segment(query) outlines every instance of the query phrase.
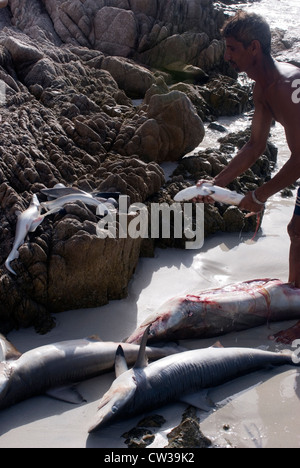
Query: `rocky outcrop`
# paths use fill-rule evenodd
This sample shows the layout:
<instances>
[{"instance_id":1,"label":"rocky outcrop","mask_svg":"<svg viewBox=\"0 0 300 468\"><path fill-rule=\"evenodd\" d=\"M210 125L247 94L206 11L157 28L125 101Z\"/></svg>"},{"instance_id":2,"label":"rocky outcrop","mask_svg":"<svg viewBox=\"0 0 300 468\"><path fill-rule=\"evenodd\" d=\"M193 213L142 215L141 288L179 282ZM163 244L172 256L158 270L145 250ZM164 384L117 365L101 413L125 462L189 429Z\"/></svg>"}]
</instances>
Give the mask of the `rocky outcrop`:
<instances>
[{"instance_id":1,"label":"rocky outcrop","mask_svg":"<svg viewBox=\"0 0 300 468\"><path fill-rule=\"evenodd\" d=\"M39 1L11 0L10 4L15 26L34 38L40 38L40 30L57 45L61 41L67 44L74 44L98 50L108 55L115 55L133 59L152 67L168 69L176 64L191 64L200 68L214 68L222 62L223 45L219 38L219 29L224 19L222 11L214 8L211 0L166 0L162 2L155 2L151 0L87 0L83 3L79 0L69 0L65 1L55 0Z\"/></svg>"},{"instance_id":2,"label":"rocky outcrop","mask_svg":"<svg viewBox=\"0 0 300 468\"><path fill-rule=\"evenodd\" d=\"M227 81L217 74L224 70L223 47L218 31L223 19L222 10L214 8L212 0L167 0L162 2L150 0L90 0L81 1L38 0L10 0L7 8L0 10L0 98L1 108L0 159L0 243L0 330L5 333L13 327L34 325L40 332L46 331L54 324L50 314L68 309L104 305L108 300L124 297L141 251L141 239L99 238L97 231L98 218L94 207L88 207L80 202L66 205L64 211L47 217L19 249L20 257L12 263L17 276L8 272L4 264L13 244L16 232L17 212L27 209L34 193L42 201L46 200L41 190L59 183L80 188L86 191L119 192L130 197L131 203L145 202L160 192L165 180L159 164L165 161L177 161L201 142L204 135L203 120L211 120L220 114L240 112L245 106L252 89L236 87L232 77ZM178 79L186 81L171 87ZM132 98L142 99L138 106Z\"/></svg>"},{"instance_id":3,"label":"rocky outcrop","mask_svg":"<svg viewBox=\"0 0 300 468\"><path fill-rule=\"evenodd\" d=\"M144 107L135 121L135 125L130 127L126 124L121 130L113 148L120 153L125 155L136 154L142 159L147 161L151 160L159 162L168 161L175 161L193 149L203 140L204 134L204 127L191 102L185 94L178 91L172 91L166 94L155 94L149 99L149 104Z\"/></svg>"},{"instance_id":4,"label":"rocky outcrop","mask_svg":"<svg viewBox=\"0 0 300 468\"><path fill-rule=\"evenodd\" d=\"M192 76L198 81L203 81L207 71L226 69L223 58L224 46L220 38L219 30L225 20L222 8L216 8L211 0L167 0L163 2L153 2L153 0L90 0L82 1L38 0L11 0L12 23L33 39L50 41L56 45L66 44L84 47L102 52L106 56L117 56L120 62L122 58L131 59L147 67L163 70L177 79L182 74ZM121 80L133 83L132 77L127 76L128 66ZM118 65L115 60L114 68Z\"/></svg>"},{"instance_id":5,"label":"rocky outcrop","mask_svg":"<svg viewBox=\"0 0 300 468\"><path fill-rule=\"evenodd\" d=\"M0 34L0 64L1 78L5 84L5 104L2 108L0 179L1 223L0 284L2 332L12 327L34 325L40 332L52 326L51 313L73 308L101 305L112 299L118 299L126 295L127 286L138 261L140 250L140 239L99 239L96 233L97 218L95 212L79 204L67 206L66 214L46 218L39 228L19 250L21 256L14 263L17 278L6 271L4 263L12 247L17 223L16 210L25 211L34 192L44 202L41 189L54 186L58 182L79 187L85 190L116 191L129 196L132 203L143 201L159 190L164 181L164 175L157 162L178 158L198 143L204 135L203 124L186 95L175 91L152 99L137 109L112 76L114 74L122 87L122 72L125 68L141 78L138 86L143 94L157 79L142 67L134 67L131 61L104 57L102 53L75 46L61 47L42 41L38 43L24 34L12 29L4 29ZM155 141L155 145L149 144L149 140Z\"/></svg>"}]
</instances>

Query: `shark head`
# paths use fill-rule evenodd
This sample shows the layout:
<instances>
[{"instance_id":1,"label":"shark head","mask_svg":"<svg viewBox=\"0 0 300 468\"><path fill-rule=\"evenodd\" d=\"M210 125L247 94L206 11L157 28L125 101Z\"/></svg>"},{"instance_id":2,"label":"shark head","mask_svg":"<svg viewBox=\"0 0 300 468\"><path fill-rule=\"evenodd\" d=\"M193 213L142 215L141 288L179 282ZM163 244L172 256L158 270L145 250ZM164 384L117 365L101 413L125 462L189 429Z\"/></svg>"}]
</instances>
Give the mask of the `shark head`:
<instances>
[{"instance_id":1,"label":"shark head","mask_svg":"<svg viewBox=\"0 0 300 468\"><path fill-rule=\"evenodd\" d=\"M94 421L90 427L88 433L95 432L117 419L123 416L125 410L130 404L134 397L136 386L132 370L129 370L120 376L115 380L110 388L100 401L97 413Z\"/></svg>"},{"instance_id":2,"label":"shark head","mask_svg":"<svg viewBox=\"0 0 300 468\"><path fill-rule=\"evenodd\" d=\"M140 347L138 357L133 369L129 370L128 369L123 349L120 344L116 353L115 364L116 379L115 379L110 388L104 395L100 401L95 419L88 431L90 433L98 431L103 427L126 414L130 413L131 402L133 402L137 386L134 372L147 366L146 350L146 346L150 328L149 326L145 331Z\"/></svg>"}]
</instances>

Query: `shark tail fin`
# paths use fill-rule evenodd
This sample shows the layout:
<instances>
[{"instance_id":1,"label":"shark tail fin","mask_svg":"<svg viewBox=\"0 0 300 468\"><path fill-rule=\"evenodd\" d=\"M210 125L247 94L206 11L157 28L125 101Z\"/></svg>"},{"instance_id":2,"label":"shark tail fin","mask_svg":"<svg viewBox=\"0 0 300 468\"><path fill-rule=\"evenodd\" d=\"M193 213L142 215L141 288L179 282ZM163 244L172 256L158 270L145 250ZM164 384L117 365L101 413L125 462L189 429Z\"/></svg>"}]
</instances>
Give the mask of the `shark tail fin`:
<instances>
[{"instance_id":1,"label":"shark tail fin","mask_svg":"<svg viewBox=\"0 0 300 468\"><path fill-rule=\"evenodd\" d=\"M151 324L146 329L143 335L143 337L141 342L139 351L136 363L135 362L134 368L142 368L147 367L148 363L148 360L146 354L146 348L148 337L150 333Z\"/></svg>"},{"instance_id":2,"label":"shark tail fin","mask_svg":"<svg viewBox=\"0 0 300 468\"><path fill-rule=\"evenodd\" d=\"M7 270L11 273L15 275L17 275L17 274L12 268L10 265L10 263L14 260L18 258L19 254L18 252L14 255L10 255L5 262L5 266Z\"/></svg>"},{"instance_id":3,"label":"shark tail fin","mask_svg":"<svg viewBox=\"0 0 300 468\"><path fill-rule=\"evenodd\" d=\"M125 357L124 351L121 345L119 345L116 353L115 360L115 372L116 378L117 378L124 373L128 371L128 368L127 363Z\"/></svg>"}]
</instances>

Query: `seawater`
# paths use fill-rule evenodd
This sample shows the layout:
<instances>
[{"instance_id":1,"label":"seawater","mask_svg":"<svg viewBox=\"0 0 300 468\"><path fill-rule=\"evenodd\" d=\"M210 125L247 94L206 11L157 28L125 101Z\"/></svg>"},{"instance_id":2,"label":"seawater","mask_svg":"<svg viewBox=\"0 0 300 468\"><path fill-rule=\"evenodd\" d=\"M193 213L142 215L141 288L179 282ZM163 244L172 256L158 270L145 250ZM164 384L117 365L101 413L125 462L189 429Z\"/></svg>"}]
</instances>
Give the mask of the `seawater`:
<instances>
[{"instance_id":1,"label":"seawater","mask_svg":"<svg viewBox=\"0 0 300 468\"><path fill-rule=\"evenodd\" d=\"M281 29L287 32L290 37L300 38L300 25L299 21L300 9L300 4L299 0L262 0L248 5L243 8L248 11L254 12L263 16L269 23L272 29L277 28Z\"/></svg>"}]
</instances>

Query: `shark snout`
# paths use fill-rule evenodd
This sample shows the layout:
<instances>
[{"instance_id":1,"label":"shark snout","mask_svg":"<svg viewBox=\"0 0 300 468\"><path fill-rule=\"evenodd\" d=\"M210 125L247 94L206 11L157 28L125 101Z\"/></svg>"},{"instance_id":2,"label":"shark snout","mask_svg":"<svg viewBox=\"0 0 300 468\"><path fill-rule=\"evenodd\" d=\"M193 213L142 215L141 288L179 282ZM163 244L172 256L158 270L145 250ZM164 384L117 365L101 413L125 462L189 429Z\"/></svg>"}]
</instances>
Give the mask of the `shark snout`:
<instances>
[{"instance_id":1,"label":"shark snout","mask_svg":"<svg viewBox=\"0 0 300 468\"><path fill-rule=\"evenodd\" d=\"M133 377L132 370L126 372L114 381L112 386L99 402L98 410L93 423L91 425L88 431L90 433L98 431L110 423L122 416L124 409L130 406L130 400L133 398L136 388Z\"/></svg>"}]
</instances>

